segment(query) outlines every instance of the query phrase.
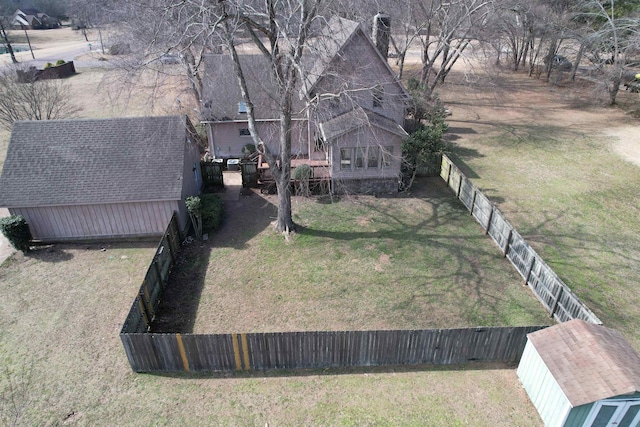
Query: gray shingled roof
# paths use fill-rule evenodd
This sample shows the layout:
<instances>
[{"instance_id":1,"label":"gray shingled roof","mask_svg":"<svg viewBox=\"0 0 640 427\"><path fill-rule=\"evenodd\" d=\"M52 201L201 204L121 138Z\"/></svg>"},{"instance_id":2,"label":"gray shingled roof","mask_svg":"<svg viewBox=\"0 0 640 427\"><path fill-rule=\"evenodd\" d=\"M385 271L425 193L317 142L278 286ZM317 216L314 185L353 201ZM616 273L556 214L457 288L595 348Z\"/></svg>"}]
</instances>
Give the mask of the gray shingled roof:
<instances>
[{"instance_id":1,"label":"gray shingled roof","mask_svg":"<svg viewBox=\"0 0 640 427\"><path fill-rule=\"evenodd\" d=\"M595 402L602 399L640 392L640 356L618 331L576 319L529 334L528 338L561 388L573 407Z\"/></svg>"},{"instance_id":2,"label":"gray shingled roof","mask_svg":"<svg viewBox=\"0 0 640 427\"><path fill-rule=\"evenodd\" d=\"M402 137L408 136L406 132L402 127L392 120L374 112L363 108L354 108L353 110L328 120L320 124L322 133L325 140L329 141L364 126L374 126Z\"/></svg>"},{"instance_id":3,"label":"gray shingled roof","mask_svg":"<svg viewBox=\"0 0 640 427\"><path fill-rule=\"evenodd\" d=\"M307 71L305 86L308 92L324 74L326 69L342 48L353 36L357 30L361 28L359 23L335 16L330 19L317 37L311 38L305 52L305 68Z\"/></svg>"},{"instance_id":4,"label":"gray shingled roof","mask_svg":"<svg viewBox=\"0 0 640 427\"><path fill-rule=\"evenodd\" d=\"M186 130L186 116L171 116L167 117L153 117L15 122L13 128L6 158L0 180L0 207L27 207L51 205L86 204L158 200L177 200L181 198Z\"/></svg>"},{"instance_id":5,"label":"gray shingled roof","mask_svg":"<svg viewBox=\"0 0 640 427\"><path fill-rule=\"evenodd\" d=\"M247 120L247 113L238 113L238 103L243 101L231 57L224 54L205 55L204 62L207 77L203 82L203 92L202 113L205 120L225 121L230 120ZM266 58L262 55L254 54L241 54L239 58L252 101L254 105L256 119L272 119L277 117L278 104L272 98L277 92L275 83L271 81L271 76Z\"/></svg>"}]
</instances>

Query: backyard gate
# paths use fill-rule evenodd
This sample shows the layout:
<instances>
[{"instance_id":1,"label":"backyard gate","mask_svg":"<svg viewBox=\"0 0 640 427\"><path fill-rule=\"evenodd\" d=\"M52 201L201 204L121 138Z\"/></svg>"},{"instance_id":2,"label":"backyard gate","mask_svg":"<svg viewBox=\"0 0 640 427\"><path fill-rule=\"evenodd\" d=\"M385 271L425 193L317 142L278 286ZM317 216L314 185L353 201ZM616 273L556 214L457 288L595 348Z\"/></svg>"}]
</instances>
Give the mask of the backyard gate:
<instances>
[{"instance_id":1,"label":"backyard gate","mask_svg":"<svg viewBox=\"0 0 640 427\"><path fill-rule=\"evenodd\" d=\"M203 161L201 164L201 169L203 177L203 182L204 186L203 191L206 192L208 188L213 187L224 186L222 170L223 166L222 163L214 162L207 162Z\"/></svg>"}]
</instances>

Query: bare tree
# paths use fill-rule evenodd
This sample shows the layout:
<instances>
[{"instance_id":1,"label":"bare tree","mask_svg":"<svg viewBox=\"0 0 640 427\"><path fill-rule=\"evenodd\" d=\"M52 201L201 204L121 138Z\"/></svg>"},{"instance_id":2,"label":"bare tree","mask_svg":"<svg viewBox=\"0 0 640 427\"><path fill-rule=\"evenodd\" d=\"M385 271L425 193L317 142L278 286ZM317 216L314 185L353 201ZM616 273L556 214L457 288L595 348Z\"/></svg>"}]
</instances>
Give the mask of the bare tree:
<instances>
[{"instance_id":1,"label":"bare tree","mask_svg":"<svg viewBox=\"0 0 640 427\"><path fill-rule=\"evenodd\" d=\"M582 37L581 41L587 57L596 68L602 78L602 82L607 91L609 105L616 104L616 98L622 83L625 79L628 70L639 65L635 58L640 50L640 19L632 16L620 16L616 10L616 2L612 0L608 3L603 3L598 0L586 0L580 4L580 9L574 18L581 24L582 32Z\"/></svg>"},{"instance_id":2,"label":"bare tree","mask_svg":"<svg viewBox=\"0 0 640 427\"><path fill-rule=\"evenodd\" d=\"M298 95L299 84L304 79L302 62L305 45L318 11L319 0L268 0L261 6L248 6L242 3L227 6L225 13L230 19L225 19L223 37L233 60L234 68L242 96L246 104L249 130L257 149L266 159L278 189L278 216L275 231L286 233L295 229L292 217L290 185L291 170L292 122L294 114L294 96ZM246 29L254 45L267 61L270 67L266 71L275 85L276 92L274 97L278 107L279 129L279 153L272 153L257 129L252 98L237 50L237 37L239 29Z\"/></svg>"},{"instance_id":3,"label":"bare tree","mask_svg":"<svg viewBox=\"0 0 640 427\"><path fill-rule=\"evenodd\" d=\"M4 45L7 51L10 55L11 59L14 64L18 63L10 40L7 31L9 25L6 14L8 10L6 7L0 7L0 44Z\"/></svg>"},{"instance_id":4,"label":"bare tree","mask_svg":"<svg viewBox=\"0 0 640 427\"><path fill-rule=\"evenodd\" d=\"M490 11L489 0L431 0L418 3L422 9L422 14L424 21L421 26L420 39L422 46L422 68L420 82L431 94L438 84L443 83L454 65L459 59L472 40L477 39L483 31L487 16Z\"/></svg>"},{"instance_id":5,"label":"bare tree","mask_svg":"<svg viewBox=\"0 0 640 427\"><path fill-rule=\"evenodd\" d=\"M0 126L10 131L13 123L19 120L48 120L69 118L74 117L78 110L72 103L69 97L69 87L68 83L58 80L31 81L24 83L19 82L15 68L4 69L0 76Z\"/></svg>"}]
</instances>

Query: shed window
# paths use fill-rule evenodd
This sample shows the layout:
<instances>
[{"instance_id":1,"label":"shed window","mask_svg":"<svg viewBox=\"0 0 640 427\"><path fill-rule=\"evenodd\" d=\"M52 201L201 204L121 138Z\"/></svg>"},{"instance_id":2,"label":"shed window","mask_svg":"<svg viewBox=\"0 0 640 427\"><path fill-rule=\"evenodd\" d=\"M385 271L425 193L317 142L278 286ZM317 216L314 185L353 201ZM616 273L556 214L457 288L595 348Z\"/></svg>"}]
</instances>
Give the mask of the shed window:
<instances>
[{"instance_id":1,"label":"shed window","mask_svg":"<svg viewBox=\"0 0 640 427\"><path fill-rule=\"evenodd\" d=\"M243 128L239 129L239 136L251 136L250 130L246 128Z\"/></svg>"},{"instance_id":2,"label":"shed window","mask_svg":"<svg viewBox=\"0 0 640 427\"><path fill-rule=\"evenodd\" d=\"M242 101L241 100L238 104L238 113L247 113L247 107L246 102Z\"/></svg>"}]
</instances>

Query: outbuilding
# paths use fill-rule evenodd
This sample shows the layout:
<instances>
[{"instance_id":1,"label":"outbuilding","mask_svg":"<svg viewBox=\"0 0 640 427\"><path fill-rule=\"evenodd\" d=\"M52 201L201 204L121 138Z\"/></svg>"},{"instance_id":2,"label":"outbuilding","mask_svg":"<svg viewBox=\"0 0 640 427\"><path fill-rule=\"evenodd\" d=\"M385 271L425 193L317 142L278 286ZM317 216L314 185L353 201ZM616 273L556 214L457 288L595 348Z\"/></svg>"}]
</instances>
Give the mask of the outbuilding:
<instances>
[{"instance_id":1,"label":"outbuilding","mask_svg":"<svg viewBox=\"0 0 640 427\"><path fill-rule=\"evenodd\" d=\"M7 207L10 213L25 216L35 240L54 241L158 236L164 232L173 213L177 212L181 230L188 226L188 215L184 201L187 196L199 194L202 182L199 159L200 153L195 130L186 116L35 121L22 121L14 124L0 182L0 206Z\"/></svg>"},{"instance_id":2,"label":"outbuilding","mask_svg":"<svg viewBox=\"0 0 640 427\"><path fill-rule=\"evenodd\" d=\"M527 343L517 371L518 377L546 426L581 427L589 426L596 427L614 426L619 427L638 427L640 423L640 356L618 331L576 319L529 334Z\"/></svg>"}]
</instances>

